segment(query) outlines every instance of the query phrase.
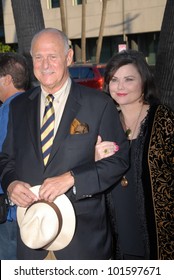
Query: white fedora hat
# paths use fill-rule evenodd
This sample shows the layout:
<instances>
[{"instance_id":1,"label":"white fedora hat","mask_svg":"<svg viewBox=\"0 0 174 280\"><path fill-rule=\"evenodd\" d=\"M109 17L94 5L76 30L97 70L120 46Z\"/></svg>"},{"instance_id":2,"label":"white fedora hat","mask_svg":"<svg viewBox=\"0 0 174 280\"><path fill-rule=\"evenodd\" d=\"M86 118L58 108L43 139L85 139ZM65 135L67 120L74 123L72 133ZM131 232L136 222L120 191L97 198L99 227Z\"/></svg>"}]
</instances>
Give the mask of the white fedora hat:
<instances>
[{"instance_id":1,"label":"white fedora hat","mask_svg":"<svg viewBox=\"0 0 174 280\"><path fill-rule=\"evenodd\" d=\"M73 207L70 201L67 196L64 194L59 196L51 203L41 200L34 203L27 208L17 207L17 220L20 230L21 238L25 245L33 249L38 249L42 248L46 250L50 250L54 251L62 249L66 247L71 241L73 237L75 230L75 215ZM40 185L31 188L32 192L38 196Z\"/></svg>"}]
</instances>

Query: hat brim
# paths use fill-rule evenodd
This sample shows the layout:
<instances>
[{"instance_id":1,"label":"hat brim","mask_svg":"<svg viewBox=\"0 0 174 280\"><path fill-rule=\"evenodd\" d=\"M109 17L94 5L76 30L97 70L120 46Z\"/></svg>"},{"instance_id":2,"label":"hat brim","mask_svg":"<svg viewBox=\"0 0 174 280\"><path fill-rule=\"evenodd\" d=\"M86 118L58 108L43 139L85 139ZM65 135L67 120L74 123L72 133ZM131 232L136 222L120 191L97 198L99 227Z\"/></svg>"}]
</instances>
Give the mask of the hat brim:
<instances>
[{"instance_id":1,"label":"hat brim","mask_svg":"<svg viewBox=\"0 0 174 280\"><path fill-rule=\"evenodd\" d=\"M66 247L71 241L74 235L76 223L75 214L74 209L71 203L71 202L65 194L58 196L54 201L55 205L56 204L60 211L62 216L62 227L60 232L56 238L48 245L44 248L44 249L53 251L60 250ZM17 206L17 221L20 229L20 226L22 222L26 212L27 208ZM38 196L39 195L39 191L40 185L36 185L38 186L31 187L31 191L36 195Z\"/></svg>"}]
</instances>

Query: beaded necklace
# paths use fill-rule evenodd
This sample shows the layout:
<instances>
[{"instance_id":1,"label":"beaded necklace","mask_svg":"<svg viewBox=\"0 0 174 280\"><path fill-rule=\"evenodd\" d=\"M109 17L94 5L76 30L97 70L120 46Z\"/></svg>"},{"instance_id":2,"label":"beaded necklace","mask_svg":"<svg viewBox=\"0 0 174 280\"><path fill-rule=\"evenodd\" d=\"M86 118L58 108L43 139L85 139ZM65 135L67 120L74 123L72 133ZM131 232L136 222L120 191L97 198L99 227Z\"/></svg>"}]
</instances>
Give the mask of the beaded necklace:
<instances>
[{"instance_id":1,"label":"beaded necklace","mask_svg":"<svg viewBox=\"0 0 174 280\"><path fill-rule=\"evenodd\" d=\"M122 125L125 131L126 136L129 141L131 147L132 141L133 139L139 123L142 112L144 106L142 105L141 109L138 115L135 125L133 130L132 130L126 126L124 117L122 113L121 112L120 118ZM127 187L128 185L128 180L125 175L124 175L121 180L121 184L123 187Z\"/></svg>"}]
</instances>

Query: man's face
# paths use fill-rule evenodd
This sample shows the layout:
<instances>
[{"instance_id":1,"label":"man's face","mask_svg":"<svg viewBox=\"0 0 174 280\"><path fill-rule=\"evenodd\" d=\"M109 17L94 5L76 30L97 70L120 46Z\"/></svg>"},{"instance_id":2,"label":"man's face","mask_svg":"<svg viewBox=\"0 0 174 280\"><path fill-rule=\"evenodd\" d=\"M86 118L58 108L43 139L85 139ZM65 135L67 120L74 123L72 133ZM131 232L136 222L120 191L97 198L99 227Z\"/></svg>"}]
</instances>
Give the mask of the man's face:
<instances>
[{"instance_id":1,"label":"man's face","mask_svg":"<svg viewBox=\"0 0 174 280\"><path fill-rule=\"evenodd\" d=\"M34 68L34 73L37 79L38 79L45 90L50 93L54 93L62 87L66 80L69 74L67 68L72 62L73 51L70 49L66 55L65 50L64 43L61 38L57 34L51 33L42 33L36 40L33 44L32 49L33 64Z\"/></svg>"}]
</instances>

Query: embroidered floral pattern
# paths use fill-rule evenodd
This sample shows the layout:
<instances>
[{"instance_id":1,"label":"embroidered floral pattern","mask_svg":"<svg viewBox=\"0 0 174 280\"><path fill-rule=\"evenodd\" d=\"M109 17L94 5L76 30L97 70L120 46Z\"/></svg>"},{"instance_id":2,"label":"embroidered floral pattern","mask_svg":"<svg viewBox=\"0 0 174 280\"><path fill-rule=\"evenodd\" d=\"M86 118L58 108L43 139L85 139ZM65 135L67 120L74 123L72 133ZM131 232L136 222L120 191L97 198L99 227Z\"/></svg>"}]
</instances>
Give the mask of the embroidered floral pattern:
<instances>
[{"instance_id":1,"label":"embroidered floral pattern","mask_svg":"<svg viewBox=\"0 0 174 280\"><path fill-rule=\"evenodd\" d=\"M150 143L149 154L149 165L151 172L151 179L153 196L153 200L155 212L156 225L157 231L158 253L158 259L174 259L174 113L169 110L164 106L159 106L156 112L154 121Z\"/></svg>"}]
</instances>

